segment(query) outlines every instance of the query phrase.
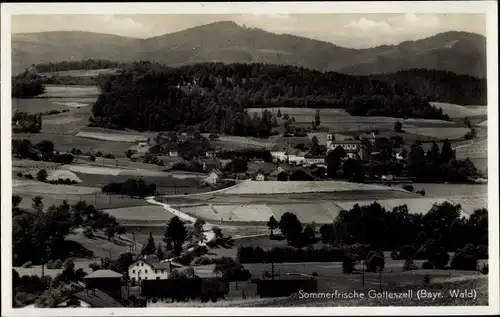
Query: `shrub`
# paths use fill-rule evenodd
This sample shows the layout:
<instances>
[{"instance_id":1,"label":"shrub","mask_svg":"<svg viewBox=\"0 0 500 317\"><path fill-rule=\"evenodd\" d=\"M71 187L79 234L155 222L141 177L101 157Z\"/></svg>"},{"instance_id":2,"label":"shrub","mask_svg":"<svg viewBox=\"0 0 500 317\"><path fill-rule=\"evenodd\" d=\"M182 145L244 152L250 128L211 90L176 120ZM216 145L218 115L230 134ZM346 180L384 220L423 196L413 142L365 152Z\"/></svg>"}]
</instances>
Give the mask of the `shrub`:
<instances>
[{"instance_id":1,"label":"shrub","mask_svg":"<svg viewBox=\"0 0 500 317\"><path fill-rule=\"evenodd\" d=\"M94 271L98 270L102 267L99 264L95 263L91 263L87 266L90 268Z\"/></svg>"},{"instance_id":2,"label":"shrub","mask_svg":"<svg viewBox=\"0 0 500 317\"><path fill-rule=\"evenodd\" d=\"M429 261L425 261L422 265L422 269L434 269L434 265Z\"/></svg>"},{"instance_id":3,"label":"shrub","mask_svg":"<svg viewBox=\"0 0 500 317\"><path fill-rule=\"evenodd\" d=\"M355 256L352 254L345 254L343 259L342 262L342 272L345 274L351 274L354 270Z\"/></svg>"},{"instance_id":4,"label":"shrub","mask_svg":"<svg viewBox=\"0 0 500 317\"><path fill-rule=\"evenodd\" d=\"M422 195L420 196L425 196L425 191L423 190L418 190L420 191L416 191L416 193Z\"/></svg>"},{"instance_id":5,"label":"shrub","mask_svg":"<svg viewBox=\"0 0 500 317\"><path fill-rule=\"evenodd\" d=\"M212 264L212 260L210 258L203 256L194 260L192 264L195 265L207 265Z\"/></svg>"},{"instance_id":6,"label":"shrub","mask_svg":"<svg viewBox=\"0 0 500 317\"><path fill-rule=\"evenodd\" d=\"M98 151L95 155L97 156L95 157L102 157L102 152Z\"/></svg>"},{"instance_id":7,"label":"shrub","mask_svg":"<svg viewBox=\"0 0 500 317\"><path fill-rule=\"evenodd\" d=\"M105 155L102 157L110 159L114 159L115 157L113 154L109 153Z\"/></svg>"},{"instance_id":8,"label":"shrub","mask_svg":"<svg viewBox=\"0 0 500 317\"><path fill-rule=\"evenodd\" d=\"M25 174L25 178L30 179L34 179L33 175L29 174Z\"/></svg>"},{"instance_id":9,"label":"shrub","mask_svg":"<svg viewBox=\"0 0 500 317\"><path fill-rule=\"evenodd\" d=\"M414 187L411 185L404 185L403 188L404 190L412 192L414 191Z\"/></svg>"},{"instance_id":10,"label":"shrub","mask_svg":"<svg viewBox=\"0 0 500 317\"><path fill-rule=\"evenodd\" d=\"M378 250L372 250L374 251L370 251L366 259L366 270L369 272L374 272L381 271L384 269L385 265L385 258L383 252Z\"/></svg>"},{"instance_id":11,"label":"shrub","mask_svg":"<svg viewBox=\"0 0 500 317\"><path fill-rule=\"evenodd\" d=\"M411 258L407 258L404 262L403 269L403 271L409 271L413 269L414 269L414 263L412 259Z\"/></svg>"},{"instance_id":12,"label":"shrub","mask_svg":"<svg viewBox=\"0 0 500 317\"><path fill-rule=\"evenodd\" d=\"M478 262L476 254L476 247L472 245L466 245L461 249L457 249L452 259L450 264L451 268L458 270L477 270Z\"/></svg>"},{"instance_id":13,"label":"shrub","mask_svg":"<svg viewBox=\"0 0 500 317\"><path fill-rule=\"evenodd\" d=\"M52 262L47 263L47 268L50 269L60 269L62 267L63 263L60 259L58 259Z\"/></svg>"},{"instance_id":14,"label":"shrub","mask_svg":"<svg viewBox=\"0 0 500 317\"><path fill-rule=\"evenodd\" d=\"M392 250L390 255L391 259L396 260L400 259L399 252L396 250Z\"/></svg>"},{"instance_id":15,"label":"shrub","mask_svg":"<svg viewBox=\"0 0 500 317\"><path fill-rule=\"evenodd\" d=\"M24 175L20 172L18 173L17 174L18 177L22 177Z\"/></svg>"},{"instance_id":16,"label":"shrub","mask_svg":"<svg viewBox=\"0 0 500 317\"><path fill-rule=\"evenodd\" d=\"M317 272L313 272L312 275L313 276L317 277L318 275L318 273Z\"/></svg>"},{"instance_id":17,"label":"shrub","mask_svg":"<svg viewBox=\"0 0 500 317\"><path fill-rule=\"evenodd\" d=\"M488 264L484 264L486 265L483 265L480 271L482 274L487 275L489 272L489 268Z\"/></svg>"},{"instance_id":18,"label":"shrub","mask_svg":"<svg viewBox=\"0 0 500 317\"><path fill-rule=\"evenodd\" d=\"M96 160L96 156L94 155L90 155L89 157L91 161L95 161Z\"/></svg>"},{"instance_id":19,"label":"shrub","mask_svg":"<svg viewBox=\"0 0 500 317\"><path fill-rule=\"evenodd\" d=\"M87 228L83 231L83 235L88 238L92 238L94 237L93 230L89 228Z\"/></svg>"},{"instance_id":20,"label":"shrub","mask_svg":"<svg viewBox=\"0 0 500 317\"><path fill-rule=\"evenodd\" d=\"M427 275L424 275L423 280L423 285L426 286L430 284L431 280L431 278L429 274L425 274Z\"/></svg>"}]
</instances>

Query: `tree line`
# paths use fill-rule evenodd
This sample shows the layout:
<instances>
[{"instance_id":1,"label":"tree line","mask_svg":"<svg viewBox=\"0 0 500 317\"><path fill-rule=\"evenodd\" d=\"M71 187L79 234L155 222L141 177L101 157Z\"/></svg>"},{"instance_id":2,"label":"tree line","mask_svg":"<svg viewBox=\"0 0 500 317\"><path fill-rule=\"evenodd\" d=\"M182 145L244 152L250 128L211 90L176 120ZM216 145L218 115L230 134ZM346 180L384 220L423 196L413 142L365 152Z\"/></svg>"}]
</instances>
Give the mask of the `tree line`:
<instances>
[{"instance_id":1,"label":"tree line","mask_svg":"<svg viewBox=\"0 0 500 317\"><path fill-rule=\"evenodd\" d=\"M274 115L269 112L264 112L260 115L250 115L244 110L253 107L271 107L286 106L318 108L343 108L353 115L370 116L413 117L439 119L449 119L441 110L431 106L425 99L406 87L400 85L394 80L390 82L377 80L368 76L353 76L330 72L325 73L296 67L259 64L238 64L206 63L173 68L145 62L129 64L119 74L107 75L99 75L97 80L102 92L93 108L93 121L95 125L116 128L132 128L140 130L177 130L188 127L196 127L202 132L224 133L234 135L269 136L276 121Z\"/></svg>"},{"instance_id":2,"label":"tree line","mask_svg":"<svg viewBox=\"0 0 500 317\"><path fill-rule=\"evenodd\" d=\"M410 88L420 96L429 101L442 102L464 105L487 105L487 82L485 78L479 78L467 75L459 75L452 72L430 69L409 69L387 74L373 76L381 81L396 81L401 85Z\"/></svg>"},{"instance_id":3,"label":"tree line","mask_svg":"<svg viewBox=\"0 0 500 317\"><path fill-rule=\"evenodd\" d=\"M125 66L125 64L120 62L116 62L104 59L86 59L88 60L68 61L52 62L46 63L42 63L34 65L35 70L40 73L49 72L54 72L76 70L95 70L102 69L119 68Z\"/></svg>"},{"instance_id":4,"label":"tree line","mask_svg":"<svg viewBox=\"0 0 500 317\"><path fill-rule=\"evenodd\" d=\"M126 195L133 197L139 197L154 196L156 193L156 184L152 183L148 185L143 179L139 178L140 179L129 179L123 182L114 182L107 184L102 187L102 192L107 194L111 194Z\"/></svg>"},{"instance_id":5,"label":"tree line","mask_svg":"<svg viewBox=\"0 0 500 317\"><path fill-rule=\"evenodd\" d=\"M12 200L12 235L13 265L18 266L28 262L35 264L41 264L49 261L67 257L74 247L68 244L65 240L66 236L75 228L84 228L89 231L100 230L105 230L108 237L124 233L124 228L120 227L117 220L108 214L99 210L83 201L69 205L65 199L61 205L54 205L44 208L43 197L33 197L32 210L25 210L19 206L22 201L21 196L13 195Z\"/></svg>"},{"instance_id":6,"label":"tree line","mask_svg":"<svg viewBox=\"0 0 500 317\"><path fill-rule=\"evenodd\" d=\"M420 181L439 181L462 182L466 182L472 177L478 176L478 172L472 161L468 158L461 160L456 159L456 155L451 146L450 142L446 138L440 151L438 144L433 142L432 146L426 153L422 148L420 143L416 142L412 145L407 157L408 176L413 177Z\"/></svg>"},{"instance_id":7,"label":"tree line","mask_svg":"<svg viewBox=\"0 0 500 317\"><path fill-rule=\"evenodd\" d=\"M34 97L42 94L45 90L41 77L35 73L27 70L26 71L16 76L12 76L11 87L11 98L25 98Z\"/></svg>"},{"instance_id":8,"label":"tree line","mask_svg":"<svg viewBox=\"0 0 500 317\"><path fill-rule=\"evenodd\" d=\"M340 261L350 254L354 254L364 259L370 250L393 250L393 258L406 260L421 259L428 260L427 267L444 268L450 260L447 252L456 252L457 254L450 264L467 269L476 269L478 259L488 258L488 209L476 209L469 218L461 217L461 206L445 202L435 205L425 214L411 214L406 205L397 206L391 210L387 210L376 202L363 206L355 205L349 210L342 210L331 224L324 224L317 230L314 224L303 225L293 213L288 212L283 214L279 222L272 216L267 223L271 237L275 239L273 231L279 228L289 247L285 248L276 247L267 251L257 247L239 248L238 257L242 263L270 262L333 261ZM319 232L321 243L332 247L316 249L312 246L319 240L315 237ZM470 263L476 263L475 267Z\"/></svg>"}]
</instances>

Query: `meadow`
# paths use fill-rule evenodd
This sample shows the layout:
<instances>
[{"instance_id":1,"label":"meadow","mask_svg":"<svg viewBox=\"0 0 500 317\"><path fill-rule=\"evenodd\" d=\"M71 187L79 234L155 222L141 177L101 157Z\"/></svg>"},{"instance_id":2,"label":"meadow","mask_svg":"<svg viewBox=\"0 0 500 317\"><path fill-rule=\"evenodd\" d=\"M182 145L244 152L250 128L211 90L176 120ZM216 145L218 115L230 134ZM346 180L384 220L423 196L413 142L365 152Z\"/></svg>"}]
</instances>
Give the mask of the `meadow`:
<instances>
[{"instance_id":1,"label":"meadow","mask_svg":"<svg viewBox=\"0 0 500 317\"><path fill-rule=\"evenodd\" d=\"M79 137L100 140L104 141L123 142L133 143L136 142L148 142L149 136L135 132L127 131L114 130L92 127L86 127L81 130L75 136Z\"/></svg>"},{"instance_id":2,"label":"meadow","mask_svg":"<svg viewBox=\"0 0 500 317\"><path fill-rule=\"evenodd\" d=\"M343 181L289 181L285 182L275 181L267 181L263 182L248 180L219 192L219 195L231 194L253 194L280 194L320 192L329 192L365 190L377 190L402 191L402 189L378 185L354 183Z\"/></svg>"},{"instance_id":3,"label":"meadow","mask_svg":"<svg viewBox=\"0 0 500 317\"><path fill-rule=\"evenodd\" d=\"M101 74L112 74L116 73L118 69L113 69L107 68L109 69L103 69L81 70L72 70L64 71L48 72L40 73L40 75L49 77L54 76L61 76L82 77L95 77Z\"/></svg>"},{"instance_id":4,"label":"meadow","mask_svg":"<svg viewBox=\"0 0 500 317\"><path fill-rule=\"evenodd\" d=\"M476 116L487 115L487 106L464 106L455 104L438 102L430 102L430 104L434 106L443 110L443 113L447 114L451 118L456 118L471 117Z\"/></svg>"}]
</instances>

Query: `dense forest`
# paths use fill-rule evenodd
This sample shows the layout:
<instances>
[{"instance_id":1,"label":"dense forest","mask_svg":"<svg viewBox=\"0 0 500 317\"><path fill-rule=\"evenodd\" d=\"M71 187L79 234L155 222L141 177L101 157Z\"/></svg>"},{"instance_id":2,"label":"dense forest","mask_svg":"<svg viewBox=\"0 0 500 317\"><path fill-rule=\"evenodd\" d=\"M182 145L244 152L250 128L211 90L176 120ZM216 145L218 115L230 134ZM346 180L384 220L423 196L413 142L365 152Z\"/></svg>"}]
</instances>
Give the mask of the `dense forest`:
<instances>
[{"instance_id":1,"label":"dense forest","mask_svg":"<svg viewBox=\"0 0 500 317\"><path fill-rule=\"evenodd\" d=\"M85 60L71 61L64 61L52 63L43 63L34 65L35 70L40 73L51 72L67 71L76 70L95 70L102 69L121 68L126 64L122 63L108 60L104 60L98 59L99 60L90 59Z\"/></svg>"},{"instance_id":2,"label":"dense forest","mask_svg":"<svg viewBox=\"0 0 500 317\"><path fill-rule=\"evenodd\" d=\"M41 77L34 73L27 70L24 72L16 76L12 77L11 97L16 98L25 98L34 97L42 94L45 90Z\"/></svg>"},{"instance_id":3,"label":"dense forest","mask_svg":"<svg viewBox=\"0 0 500 317\"><path fill-rule=\"evenodd\" d=\"M443 268L447 266L450 259L448 252L456 252L450 264L454 269L476 270L478 264L477 259L488 259L488 209L476 209L467 219L461 215L461 206L445 202L435 205L425 214L411 212L405 204L388 210L375 202L369 205L360 206L356 204L350 210L342 210L332 223L322 225L318 230L324 245L320 250L306 246L317 243L316 230L312 224L302 224L294 214L287 212L278 221L272 216L267 224L271 233L278 227L288 243L288 247L278 247L265 251L258 247L239 247L238 258L241 263L341 261L350 253L365 258L369 250L392 250L391 258L404 260L421 259L428 260L428 268Z\"/></svg>"},{"instance_id":4,"label":"dense forest","mask_svg":"<svg viewBox=\"0 0 500 317\"><path fill-rule=\"evenodd\" d=\"M400 85L407 87L413 91L418 95L430 101L451 103L463 105L487 105L487 83L485 78L481 78L465 75L458 75L454 73L445 71L425 69L412 69L386 74L373 76L373 77L386 82L396 82Z\"/></svg>"},{"instance_id":5,"label":"dense forest","mask_svg":"<svg viewBox=\"0 0 500 317\"><path fill-rule=\"evenodd\" d=\"M245 109L253 107L274 107L337 108L346 109L351 115L371 116L411 117L441 119L449 119L440 109L433 108L426 100L407 88L396 83L375 80L367 76L352 76L329 72L325 73L296 67L259 64L234 64L210 63L190 65L177 68L169 68L156 64L145 62L130 64L117 75L99 75L97 80L102 92L93 108L93 125L115 128L132 128L140 130L171 130L195 126L202 132L222 132L234 135L268 136L275 121L270 113L265 112L260 116L247 114Z\"/></svg>"}]
</instances>

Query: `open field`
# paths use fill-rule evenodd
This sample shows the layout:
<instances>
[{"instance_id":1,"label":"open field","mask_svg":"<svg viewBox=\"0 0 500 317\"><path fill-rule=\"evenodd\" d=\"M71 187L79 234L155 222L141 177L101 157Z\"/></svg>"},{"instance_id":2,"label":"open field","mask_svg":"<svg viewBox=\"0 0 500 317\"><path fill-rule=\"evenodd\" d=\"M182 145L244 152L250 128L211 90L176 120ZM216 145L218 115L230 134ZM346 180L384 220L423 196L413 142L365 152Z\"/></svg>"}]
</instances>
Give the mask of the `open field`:
<instances>
[{"instance_id":1,"label":"open field","mask_svg":"<svg viewBox=\"0 0 500 317\"><path fill-rule=\"evenodd\" d=\"M443 140L444 139L448 139L450 140L463 138L464 136L470 129L463 127L412 127L404 126L405 131L416 135L420 135L426 137L430 137Z\"/></svg>"},{"instance_id":2,"label":"open field","mask_svg":"<svg viewBox=\"0 0 500 317\"><path fill-rule=\"evenodd\" d=\"M460 145L455 148L456 152L456 155L458 159L464 159L468 157L472 159L473 158L487 158L488 143L487 138L483 140L473 141L472 143Z\"/></svg>"},{"instance_id":3,"label":"open field","mask_svg":"<svg viewBox=\"0 0 500 317\"><path fill-rule=\"evenodd\" d=\"M460 196L467 196L482 195L486 195L488 191L488 185L482 184L447 184L425 183L414 183L412 185L415 191L421 190L425 190L426 193L426 197L437 197Z\"/></svg>"},{"instance_id":4,"label":"open field","mask_svg":"<svg viewBox=\"0 0 500 317\"><path fill-rule=\"evenodd\" d=\"M88 86L66 85L46 85L44 93L38 96L38 98L60 98L81 97L98 96L100 92L98 86Z\"/></svg>"},{"instance_id":5,"label":"open field","mask_svg":"<svg viewBox=\"0 0 500 317\"><path fill-rule=\"evenodd\" d=\"M13 134L13 138L20 139L28 139L30 142L35 144L44 140L51 140L54 144L57 150L62 152L65 151L69 152L72 148L77 148L84 152L95 152L110 153L118 157L125 157L125 151L130 147L130 143L105 141L82 138L77 137L73 134L51 133L43 132L43 129L41 133L17 133ZM59 126L59 129L63 130L67 129L63 126ZM65 126L72 127L73 123Z\"/></svg>"},{"instance_id":6,"label":"open field","mask_svg":"<svg viewBox=\"0 0 500 317\"><path fill-rule=\"evenodd\" d=\"M55 192L42 194L38 193L26 192L23 190L19 190L13 189L13 194L18 195L23 199L19 207L26 209L32 209L32 199L37 196L42 196L44 206L47 207L53 205L61 205L64 199L71 205L72 205L80 201L84 201L90 205L94 205L97 209L120 208L140 206L150 205L144 199L134 198L118 195L107 195L100 193L80 195L74 194L62 194ZM63 185L52 185L55 186L65 186Z\"/></svg>"},{"instance_id":7,"label":"open field","mask_svg":"<svg viewBox=\"0 0 500 317\"><path fill-rule=\"evenodd\" d=\"M118 219L122 225L126 223L145 222L165 223L173 217L173 214L170 213L162 207L154 205L147 206L142 206L122 208L104 209L103 211L108 213Z\"/></svg>"},{"instance_id":8,"label":"open field","mask_svg":"<svg viewBox=\"0 0 500 317\"><path fill-rule=\"evenodd\" d=\"M146 142L149 137L145 135L138 133L127 131L113 130L100 128L90 127L86 127L76 134L77 137L87 138L106 141L123 142L127 142L131 143L138 142Z\"/></svg>"},{"instance_id":9,"label":"open field","mask_svg":"<svg viewBox=\"0 0 500 317\"><path fill-rule=\"evenodd\" d=\"M269 181L261 182L248 180L220 192L219 193L220 195L231 194L285 194L294 193L327 192L362 190L391 190L400 191L403 189L376 185L353 183L342 181L289 181L285 182L275 181Z\"/></svg>"},{"instance_id":10,"label":"open field","mask_svg":"<svg viewBox=\"0 0 500 317\"><path fill-rule=\"evenodd\" d=\"M431 102L429 103L437 108L441 108L445 114L446 114L451 118L471 117L474 116L487 115L487 106L474 106L476 107L469 106L465 106L454 104L438 102Z\"/></svg>"},{"instance_id":11,"label":"open field","mask_svg":"<svg viewBox=\"0 0 500 317\"><path fill-rule=\"evenodd\" d=\"M441 126L446 125L452 127L455 123L441 120L423 119L409 119L382 117L354 116L349 115L344 109L320 109L321 127L328 127L333 132L338 132L355 131L371 129L386 130L392 130L395 122L399 121L402 122L404 127L410 127ZM311 122L314 120L316 109L311 108L251 108L246 110L250 113L256 113L260 114L265 109L269 110L276 114L278 109L284 114L286 113L291 117L295 118L295 126L300 127L311 127ZM282 119L277 122L282 123Z\"/></svg>"},{"instance_id":12,"label":"open field","mask_svg":"<svg viewBox=\"0 0 500 317\"><path fill-rule=\"evenodd\" d=\"M195 204L199 205L208 203L215 204L269 204L307 203L312 201L316 202L324 200L370 200L400 198L410 198L421 197L420 195L410 192L396 190L392 191L386 190L353 190L351 191L323 192L319 193L309 192L311 193L296 193L272 195L256 194L230 194L219 195L210 193L194 195L172 195L158 196L157 200L176 206L186 206Z\"/></svg>"},{"instance_id":13,"label":"open field","mask_svg":"<svg viewBox=\"0 0 500 317\"><path fill-rule=\"evenodd\" d=\"M61 195L86 195L101 192L100 188L79 186L71 185L58 185L50 184L42 182L27 180L13 179L12 181L13 193L28 193L44 195L49 194L57 193Z\"/></svg>"},{"instance_id":14,"label":"open field","mask_svg":"<svg viewBox=\"0 0 500 317\"><path fill-rule=\"evenodd\" d=\"M112 74L116 73L118 69L93 69L91 70L73 70L63 71L49 72L39 73L39 75L44 76L61 76L82 77L95 77L99 75L100 74Z\"/></svg>"}]
</instances>

